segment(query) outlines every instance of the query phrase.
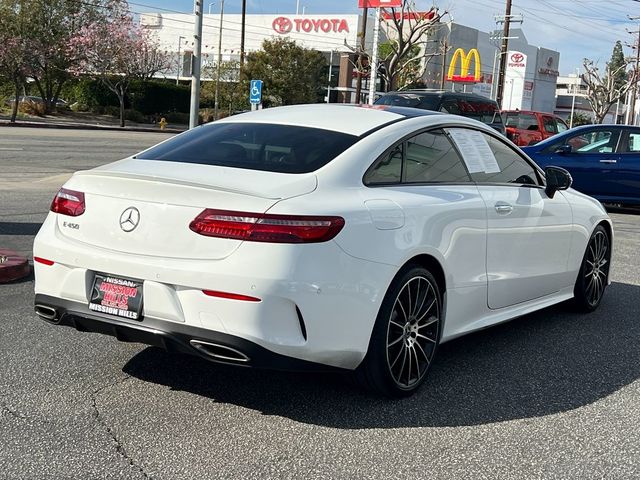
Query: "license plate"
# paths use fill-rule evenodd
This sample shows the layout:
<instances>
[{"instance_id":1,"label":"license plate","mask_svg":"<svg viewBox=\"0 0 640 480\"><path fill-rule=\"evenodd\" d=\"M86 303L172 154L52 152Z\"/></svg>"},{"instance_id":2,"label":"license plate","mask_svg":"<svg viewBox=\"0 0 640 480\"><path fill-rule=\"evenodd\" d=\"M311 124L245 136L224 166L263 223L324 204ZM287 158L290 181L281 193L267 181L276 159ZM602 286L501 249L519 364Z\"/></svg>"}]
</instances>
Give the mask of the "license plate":
<instances>
[{"instance_id":1,"label":"license plate","mask_svg":"<svg viewBox=\"0 0 640 480\"><path fill-rule=\"evenodd\" d=\"M134 320L140 320L142 307L143 283L144 282L102 274L96 274L94 281L88 308L92 311Z\"/></svg>"}]
</instances>

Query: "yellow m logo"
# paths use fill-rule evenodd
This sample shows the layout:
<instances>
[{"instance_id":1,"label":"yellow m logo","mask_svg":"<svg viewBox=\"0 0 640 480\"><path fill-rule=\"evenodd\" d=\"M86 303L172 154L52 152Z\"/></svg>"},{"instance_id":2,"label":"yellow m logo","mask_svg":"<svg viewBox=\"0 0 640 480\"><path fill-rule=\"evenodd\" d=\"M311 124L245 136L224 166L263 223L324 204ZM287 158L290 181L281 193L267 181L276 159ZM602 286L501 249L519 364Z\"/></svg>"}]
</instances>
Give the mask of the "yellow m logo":
<instances>
[{"instance_id":1,"label":"yellow m logo","mask_svg":"<svg viewBox=\"0 0 640 480\"><path fill-rule=\"evenodd\" d=\"M471 49L466 55L462 48L458 48L453 54L446 79L455 82L479 82L481 78L481 69L480 56L477 49ZM472 58L475 62L475 68L474 75L469 75L469 69ZM455 69L459 59L461 60L460 75L455 75Z\"/></svg>"}]
</instances>

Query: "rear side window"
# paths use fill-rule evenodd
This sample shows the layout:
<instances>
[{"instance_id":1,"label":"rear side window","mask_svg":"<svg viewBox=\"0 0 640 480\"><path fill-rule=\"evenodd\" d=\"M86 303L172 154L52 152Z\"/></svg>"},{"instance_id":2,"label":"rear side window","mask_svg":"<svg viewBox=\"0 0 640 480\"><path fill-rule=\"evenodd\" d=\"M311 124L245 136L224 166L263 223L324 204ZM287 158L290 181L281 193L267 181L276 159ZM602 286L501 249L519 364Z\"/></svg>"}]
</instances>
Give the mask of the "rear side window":
<instances>
[{"instance_id":1,"label":"rear side window","mask_svg":"<svg viewBox=\"0 0 640 480\"><path fill-rule=\"evenodd\" d=\"M538 130L538 122L536 116L531 114L515 113L507 113L506 126L523 130Z\"/></svg>"},{"instance_id":2,"label":"rear side window","mask_svg":"<svg viewBox=\"0 0 640 480\"><path fill-rule=\"evenodd\" d=\"M156 160L230 167L284 173L306 173L314 171L327 164L357 141L358 137L332 131L297 126L251 123L220 123L196 128L141 153L135 157L141 160Z\"/></svg>"},{"instance_id":3,"label":"rear side window","mask_svg":"<svg viewBox=\"0 0 640 480\"><path fill-rule=\"evenodd\" d=\"M409 139L406 144L405 183L452 182L469 182L470 179L461 159L446 136L441 131L423 133Z\"/></svg>"}]
</instances>

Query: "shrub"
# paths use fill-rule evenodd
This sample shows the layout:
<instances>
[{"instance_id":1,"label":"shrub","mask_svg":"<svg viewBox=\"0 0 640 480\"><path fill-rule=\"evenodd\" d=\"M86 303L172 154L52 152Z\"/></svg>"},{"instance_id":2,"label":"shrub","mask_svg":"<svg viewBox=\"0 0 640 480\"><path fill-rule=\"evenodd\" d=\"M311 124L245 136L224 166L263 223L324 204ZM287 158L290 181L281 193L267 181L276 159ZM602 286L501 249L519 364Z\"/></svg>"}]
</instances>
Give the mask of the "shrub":
<instances>
[{"instance_id":1,"label":"shrub","mask_svg":"<svg viewBox=\"0 0 640 480\"><path fill-rule=\"evenodd\" d=\"M134 81L131 85L128 96L131 108L139 111L146 115L151 115L160 114L168 112L188 112L190 104L190 88L186 86L158 80L144 81Z\"/></svg>"},{"instance_id":2,"label":"shrub","mask_svg":"<svg viewBox=\"0 0 640 480\"><path fill-rule=\"evenodd\" d=\"M146 120L145 116L140 112L136 110L130 109L126 110L125 111L125 119L136 123L144 123ZM118 115L119 117L119 113L118 111Z\"/></svg>"},{"instance_id":3,"label":"shrub","mask_svg":"<svg viewBox=\"0 0 640 480\"><path fill-rule=\"evenodd\" d=\"M165 113L164 117L168 123L173 124L180 124L184 125L189 123L190 118L188 113L176 112L170 112L166 114Z\"/></svg>"},{"instance_id":4,"label":"shrub","mask_svg":"<svg viewBox=\"0 0 640 480\"><path fill-rule=\"evenodd\" d=\"M81 102L75 102L70 105L70 109L74 112L87 112L90 110L89 109L88 105L80 103Z\"/></svg>"},{"instance_id":5,"label":"shrub","mask_svg":"<svg viewBox=\"0 0 640 480\"><path fill-rule=\"evenodd\" d=\"M23 113L30 115L40 116L44 116L45 112L45 107L44 103L28 101L23 101L25 102L20 102L18 106L18 110Z\"/></svg>"}]
</instances>

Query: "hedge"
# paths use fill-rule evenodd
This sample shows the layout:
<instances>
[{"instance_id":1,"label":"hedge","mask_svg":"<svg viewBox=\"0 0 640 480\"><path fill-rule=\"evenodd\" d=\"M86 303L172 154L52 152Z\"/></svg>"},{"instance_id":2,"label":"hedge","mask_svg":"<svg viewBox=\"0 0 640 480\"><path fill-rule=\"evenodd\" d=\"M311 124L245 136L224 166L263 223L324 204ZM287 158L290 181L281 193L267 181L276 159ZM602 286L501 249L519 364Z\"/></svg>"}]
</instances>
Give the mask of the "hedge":
<instances>
[{"instance_id":1,"label":"hedge","mask_svg":"<svg viewBox=\"0 0 640 480\"><path fill-rule=\"evenodd\" d=\"M136 110L145 115L152 115L165 114L169 112L189 112L190 94L189 87L160 80L142 81L132 81L125 102L125 108ZM78 103L86 106L92 111L104 112L106 107L119 107L117 96L98 80L88 79L81 79L74 82L68 82L63 88L60 97L70 103Z\"/></svg>"}]
</instances>

